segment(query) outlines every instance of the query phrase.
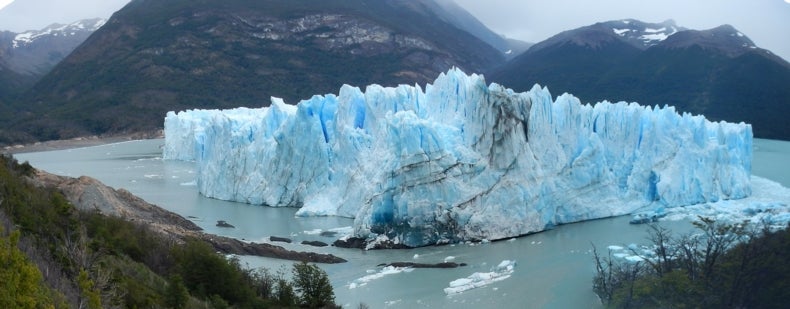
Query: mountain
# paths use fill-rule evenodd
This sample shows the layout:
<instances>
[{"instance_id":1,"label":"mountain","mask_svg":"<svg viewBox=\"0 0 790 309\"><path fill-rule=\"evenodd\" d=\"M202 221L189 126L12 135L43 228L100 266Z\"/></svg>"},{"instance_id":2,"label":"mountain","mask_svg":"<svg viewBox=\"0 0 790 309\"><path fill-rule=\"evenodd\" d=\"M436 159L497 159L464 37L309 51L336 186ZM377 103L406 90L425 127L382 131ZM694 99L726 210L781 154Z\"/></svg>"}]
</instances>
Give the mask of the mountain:
<instances>
[{"instance_id":1,"label":"mountain","mask_svg":"<svg viewBox=\"0 0 790 309\"><path fill-rule=\"evenodd\" d=\"M17 117L17 110L12 104L20 93L33 85L35 81L34 77L23 75L12 70L4 63L0 60L0 124L9 123ZM0 49L0 59L2 59L2 52ZM3 133L0 128L0 137Z\"/></svg>"},{"instance_id":2,"label":"mountain","mask_svg":"<svg viewBox=\"0 0 790 309\"><path fill-rule=\"evenodd\" d=\"M53 24L43 29L39 30L16 33L5 31L0 33L0 59L9 69L24 75L39 77L47 73L58 63L107 21L103 19L98 18L82 20L69 24Z\"/></svg>"},{"instance_id":3,"label":"mountain","mask_svg":"<svg viewBox=\"0 0 790 309\"><path fill-rule=\"evenodd\" d=\"M783 115L790 114L790 64L769 51L757 47L748 37L731 26L726 25L707 30L690 30L678 26L672 21L654 24L629 19L600 23L564 32L536 44L507 64L486 75L490 80L508 85L518 91L528 90L536 83L546 86L554 93L572 92L585 102L596 102L604 100L638 102L649 105L672 105L682 112L705 115L708 119L752 123L757 137L790 140L790 126Z\"/></svg>"},{"instance_id":4,"label":"mountain","mask_svg":"<svg viewBox=\"0 0 790 309\"><path fill-rule=\"evenodd\" d=\"M166 111L196 108L219 108L266 105L270 96L281 97L292 104L317 92L330 92L343 84L364 85L375 82L386 85L426 83L438 73L454 66L471 71L482 71L504 63L504 55L472 35L437 17L431 1L390 0L386 1L355 0L303 1L245 1L137 0L129 3L29 91L25 103L29 117L12 125L8 130L20 139L56 139L80 135L160 130Z\"/></svg>"},{"instance_id":5,"label":"mountain","mask_svg":"<svg viewBox=\"0 0 790 309\"><path fill-rule=\"evenodd\" d=\"M394 89L371 86L364 90L346 85L336 95L316 96L293 107L276 101L271 107L259 109L195 110L166 115L164 159L194 160L197 165L197 186L202 195L213 198L282 207L299 207L296 216L319 216L334 215L354 218L354 235L372 246L419 246L464 241L495 240L537 232L560 224L626 214L638 209L662 211L666 208L743 198L751 195L752 130L750 125L708 121L702 116L679 115L673 108L655 108L623 103L599 103L595 107L584 105L570 94L553 99L547 90L537 87L519 94L496 84L487 85L482 75L467 75L456 69L439 76L426 90L404 85ZM766 200L767 205L782 205L781 197Z\"/></svg>"},{"instance_id":6,"label":"mountain","mask_svg":"<svg viewBox=\"0 0 790 309\"><path fill-rule=\"evenodd\" d=\"M646 23L631 19L615 21L600 23L589 26L569 31L565 31L546 40L538 43L529 52L536 52L540 50L550 48L568 43L572 43L579 46L587 46L592 48L596 48L607 43L614 41L624 44L639 50L644 50L656 45L677 32L687 30L687 29L677 26L673 20L668 20L658 24Z\"/></svg>"},{"instance_id":7,"label":"mountain","mask_svg":"<svg viewBox=\"0 0 790 309\"><path fill-rule=\"evenodd\" d=\"M22 89L33 84L33 80L12 70L4 63L0 61L0 108L6 107L4 103L11 102L19 92ZM7 113L2 113L0 116L0 120L2 120Z\"/></svg>"},{"instance_id":8,"label":"mountain","mask_svg":"<svg viewBox=\"0 0 790 309\"><path fill-rule=\"evenodd\" d=\"M515 57L528 49L533 44L515 39L509 39L493 32L476 18L452 0L439 0L433 1L429 0L428 2L434 5L434 10L439 17L461 29L477 37L504 54L509 59Z\"/></svg>"},{"instance_id":9,"label":"mountain","mask_svg":"<svg viewBox=\"0 0 790 309\"><path fill-rule=\"evenodd\" d=\"M65 24L80 20L100 17L104 18L108 17L119 8L129 2L129 0L80 0L77 4L75 1L53 0L5 0L1 2L11 2L0 9L0 30L4 30L19 33L43 28L54 23Z\"/></svg>"},{"instance_id":10,"label":"mountain","mask_svg":"<svg viewBox=\"0 0 790 309\"><path fill-rule=\"evenodd\" d=\"M105 19L87 19L65 25L55 24L40 30L17 33L6 31L0 32L0 123L10 123L18 119L19 113L23 104L18 103L19 97L33 86L35 82L50 71L64 58L105 22ZM8 133L0 129L0 139Z\"/></svg>"}]
</instances>

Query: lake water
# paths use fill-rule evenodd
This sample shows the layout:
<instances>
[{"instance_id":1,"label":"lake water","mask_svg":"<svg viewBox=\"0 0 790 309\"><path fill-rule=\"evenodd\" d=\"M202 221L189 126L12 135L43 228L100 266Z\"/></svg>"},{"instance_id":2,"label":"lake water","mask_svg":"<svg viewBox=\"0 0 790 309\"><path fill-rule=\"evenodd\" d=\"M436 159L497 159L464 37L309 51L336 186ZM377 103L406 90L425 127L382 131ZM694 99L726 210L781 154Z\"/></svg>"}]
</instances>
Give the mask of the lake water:
<instances>
[{"instance_id":1,"label":"lake water","mask_svg":"<svg viewBox=\"0 0 790 309\"><path fill-rule=\"evenodd\" d=\"M269 236L284 236L294 239L294 244L284 244L289 249L330 253L348 259L348 263L321 266L329 275L335 290L337 303L355 309L360 302L375 308L482 308L579 308L600 307L599 301L591 289L594 270L590 251L592 242L604 253L607 246L645 243L647 225L628 225L628 217L611 218L564 225L551 230L507 241L473 245L469 244L429 247L407 250L387 250L367 251L329 247L315 248L297 244L303 240L318 240L330 243L335 238L323 237L317 231L352 226L352 219L331 217L321 218L294 218L295 209L262 207L210 199L200 196L194 184L195 169L192 163L161 160L162 140L145 140L85 148L15 155L19 161L30 161L33 166L56 174L75 177L83 175L91 176L113 187L124 188L148 201L189 218L210 233L260 242L267 241ZM790 142L756 139L754 145L753 174L779 182L786 187L790 186ZM469 276L476 272L487 272L504 260L515 260L516 265L510 277L483 287L447 296L444 291L451 281ZM401 261L432 263L441 262L449 258L469 266L452 269L418 269L385 275L377 264ZM283 267L290 269L291 262L265 258L245 257L241 259L251 267L267 267L275 271ZM684 221L660 223L679 233L690 231L691 225ZM224 220L234 225L233 229L215 227L216 220Z\"/></svg>"}]
</instances>

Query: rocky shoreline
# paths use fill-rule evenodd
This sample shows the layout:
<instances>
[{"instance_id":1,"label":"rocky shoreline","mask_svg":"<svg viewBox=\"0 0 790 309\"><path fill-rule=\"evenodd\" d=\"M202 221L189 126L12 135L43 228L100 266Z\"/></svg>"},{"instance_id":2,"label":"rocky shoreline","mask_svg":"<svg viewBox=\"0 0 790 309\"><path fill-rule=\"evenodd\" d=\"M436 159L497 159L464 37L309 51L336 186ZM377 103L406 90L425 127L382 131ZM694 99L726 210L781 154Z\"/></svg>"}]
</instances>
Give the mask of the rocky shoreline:
<instances>
[{"instance_id":1,"label":"rocky shoreline","mask_svg":"<svg viewBox=\"0 0 790 309\"><path fill-rule=\"evenodd\" d=\"M105 185L97 180L86 176L75 178L60 176L37 170L33 177L29 179L36 186L56 189L77 208L84 211L94 211L109 216L114 216L143 225L179 243L191 238L202 240L210 244L218 251L226 254L249 255L315 263L342 263L347 261L331 254L324 254L313 252L303 252L290 250L271 244L247 242L227 237L203 233L201 228L191 221L179 215L147 202L123 189L114 189Z\"/></svg>"},{"instance_id":2,"label":"rocky shoreline","mask_svg":"<svg viewBox=\"0 0 790 309\"><path fill-rule=\"evenodd\" d=\"M0 145L0 152L10 153L11 154L37 152L57 150L95 146L122 142L147 139L155 139L164 137L162 129L155 131L118 135L74 137L76 138L30 143L32 144Z\"/></svg>"}]
</instances>

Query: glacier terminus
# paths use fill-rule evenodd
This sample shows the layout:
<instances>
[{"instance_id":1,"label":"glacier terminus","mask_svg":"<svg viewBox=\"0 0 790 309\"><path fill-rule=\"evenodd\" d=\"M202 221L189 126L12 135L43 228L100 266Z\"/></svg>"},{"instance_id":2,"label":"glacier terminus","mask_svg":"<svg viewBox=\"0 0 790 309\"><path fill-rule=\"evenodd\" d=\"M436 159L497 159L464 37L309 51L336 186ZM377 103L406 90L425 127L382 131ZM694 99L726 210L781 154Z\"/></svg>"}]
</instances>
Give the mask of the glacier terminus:
<instances>
[{"instance_id":1,"label":"glacier terminus","mask_svg":"<svg viewBox=\"0 0 790 309\"><path fill-rule=\"evenodd\" d=\"M548 90L537 85L521 94L494 83L487 85L483 76L451 69L423 88L416 86L383 87L373 84L363 90L345 84L336 95L315 96L294 106L273 97L271 107L171 112L166 115L164 159L193 160L197 165L197 185L201 194L212 198L278 207L299 207L298 216L341 216L354 218L354 237L366 240L370 247L396 244L412 247L472 240L495 240L537 232L563 223L747 197L751 194L752 130L751 125L708 121L704 117L678 113L673 107L653 107L624 102L584 104L568 93L553 99Z\"/></svg>"}]
</instances>

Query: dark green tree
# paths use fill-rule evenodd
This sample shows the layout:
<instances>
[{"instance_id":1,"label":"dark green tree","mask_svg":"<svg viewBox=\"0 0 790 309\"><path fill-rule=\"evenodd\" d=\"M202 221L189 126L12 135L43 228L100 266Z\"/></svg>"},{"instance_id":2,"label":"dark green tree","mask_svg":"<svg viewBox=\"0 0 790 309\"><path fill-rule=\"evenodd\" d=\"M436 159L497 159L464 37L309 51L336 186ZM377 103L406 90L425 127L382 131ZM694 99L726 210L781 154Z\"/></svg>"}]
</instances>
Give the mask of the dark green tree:
<instances>
[{"instance_id":1,"label":"dark green tree","mask_svg":"<svg viewBox=\"0 0 790 309\"><path fill-rule=\"evenodd\" d=\"M49 308L53 307L53 303L42 284L42 275L35 265L29 261L21 251L16 247L20 236L19 232L17 230L7 237L0 236L0 308ZM3 229L0 225L0 235L3 233Z\"/></svg>"},{"instance_id":2,"label":"dark green tree","mask_svg":"<svg viewBox=\"0 0 790 309\"><path fill-rule=\"evenodd\" d=\"M321 269L315 265L304 262L293 265L293 278L294 286L301 296L301 304L313 308L325 307L334 305L334 293L327 274Z\"/></svg>"},{"instance_id":3,"label":"dark green tree","mask_svg":"<svg viewBox=\"0 0 790 309\"><path fill-rule=\"evenodd\" d=\"M185 308L189 299L189 294L183 282L183 279L178 275L176 274L169 277L167 289L165 293L165 304L169 307L177 309Z\"/></svg>"},{"instance_id":4,"label":"dark green tree","mask_svg":"<svg viewBox=\"0 0 790 309\"><path fill-rule=\"evenodd\" d=\"M294 291L293 286L286 280L281 278L277 280L277 291L276 295L278 304L282 306L287 307L295 306L297 301L297 297Z\"/></svg>"},{"instance_id":5,"label":"dark green tree","mask_svg":"<svg viewBox=\"0 0 790 309\"><path fill-rule=\"evenodd\" d=\"M93 280L91 280L87 271L83 269L80 269L78 277L78 284L81 293L79 303L79 307L81 308L98 309L102 308L100 291L96 288Z\"/></svg>"}]
</instances>

